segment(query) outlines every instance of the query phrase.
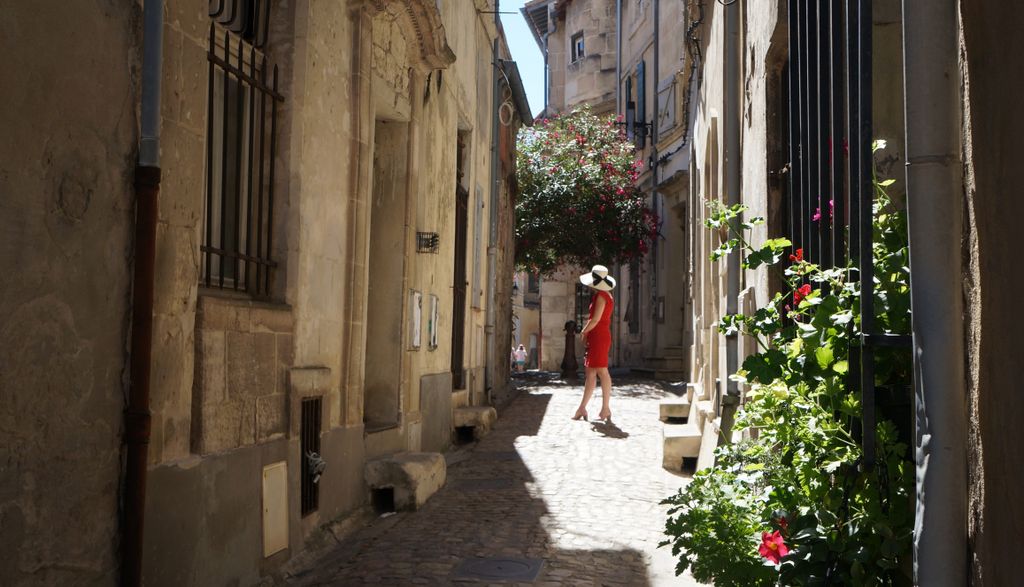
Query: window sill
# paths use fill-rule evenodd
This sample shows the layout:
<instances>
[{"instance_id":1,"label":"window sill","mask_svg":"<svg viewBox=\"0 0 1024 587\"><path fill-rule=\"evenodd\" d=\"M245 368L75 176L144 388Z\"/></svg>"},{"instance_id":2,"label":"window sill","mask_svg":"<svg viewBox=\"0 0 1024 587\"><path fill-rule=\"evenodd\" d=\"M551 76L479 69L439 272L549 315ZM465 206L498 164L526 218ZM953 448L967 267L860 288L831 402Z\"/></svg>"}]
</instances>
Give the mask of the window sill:
<instances>
[{"instance_id":1,"label":"window sill","mask_svg":"<svg viewBox=\"0 0 1024 587\"><path fill-rule=\"evenodd\" d=\"M254 298L249 294L244 292L214 288L205 287L200 285L198 289L198 296L199 300L207 299L211 302L229 305L247 306L255 308L260 308L274 310L290 311L292 309L291 305L283 301L271 299Z\"/></svg>"}]
</instances>

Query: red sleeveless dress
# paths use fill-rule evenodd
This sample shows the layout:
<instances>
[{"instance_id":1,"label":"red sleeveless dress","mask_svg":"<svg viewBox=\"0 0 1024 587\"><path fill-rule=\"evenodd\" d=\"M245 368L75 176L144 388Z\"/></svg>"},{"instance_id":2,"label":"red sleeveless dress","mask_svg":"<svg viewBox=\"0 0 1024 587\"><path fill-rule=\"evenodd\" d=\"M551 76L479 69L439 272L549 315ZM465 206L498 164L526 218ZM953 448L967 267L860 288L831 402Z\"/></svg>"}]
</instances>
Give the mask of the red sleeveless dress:
<instances>
[{"instance_id":1,"label":"red sleeveless dress","mask_svg":"<svg viewBox=\"0 0 1024 587\"><path fill-rule=\"evenodd\" d=\"M611 344L611 334L610 329L613 304L613 299L609 292L601 291L596 291L592 296L589 311L589 320L595 320L594 313L597 300L599 296L605 298L605 306L596 326L586 334L585 367L592 368L608 367L608 356Z\"/></svg>"}]
</instances>

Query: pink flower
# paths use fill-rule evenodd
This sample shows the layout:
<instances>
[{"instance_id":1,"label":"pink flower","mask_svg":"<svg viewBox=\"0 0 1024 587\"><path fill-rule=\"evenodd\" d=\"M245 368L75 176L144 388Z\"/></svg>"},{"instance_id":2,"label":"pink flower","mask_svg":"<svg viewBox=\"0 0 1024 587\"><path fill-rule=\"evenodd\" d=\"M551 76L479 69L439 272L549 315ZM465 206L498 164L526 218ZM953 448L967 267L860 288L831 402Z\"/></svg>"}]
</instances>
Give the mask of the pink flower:
<instances>
[{"instance_id":1,"label":"pink flower","mask_svg":"<svg viewBox=\"0 0 1024 587\"><path fill-rule=\"evenodd\" d=\"M762 542L759 548L759 552L762 557L771 561L775 564L779 564L782 558L786 556L789 552L788 548L785 544L782 536L779 530L771 533L765 532L762 533Z\"/></svg>"},{"instance_id":2,"label":"pink flower","mask_svg":"<svg viewBox=\"0 0 1024 587\"><path fill-rule=\"evenodd\" d=\"M817 207L815 213L812 217L812 221L818 222L821 218L821 214L820 207ZM834 199L829 201L830 214L830 218L834 218Z\"/></svg>"}]
</instances>

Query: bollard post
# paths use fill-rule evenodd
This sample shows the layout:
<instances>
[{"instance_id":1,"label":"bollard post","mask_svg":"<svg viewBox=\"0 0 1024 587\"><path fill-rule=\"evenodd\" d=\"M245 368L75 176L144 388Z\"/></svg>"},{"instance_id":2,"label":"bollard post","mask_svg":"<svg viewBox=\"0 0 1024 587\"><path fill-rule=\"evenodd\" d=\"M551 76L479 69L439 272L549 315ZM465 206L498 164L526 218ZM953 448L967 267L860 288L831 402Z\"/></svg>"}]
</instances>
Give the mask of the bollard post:
<instances>
[{"instance_id":1,"label":"bollard post","mask_svg":"<svg viewBox=\"0 0 1024 587\"><path fill-rule=\"evenodd\" d=\"M578 364L575 353L575 342L577 331L575 321L570 320L566 322L564 327L565 335L565 348L561 365L561 373L564 379L577 379Z\"/></svg>"}]
</instances>

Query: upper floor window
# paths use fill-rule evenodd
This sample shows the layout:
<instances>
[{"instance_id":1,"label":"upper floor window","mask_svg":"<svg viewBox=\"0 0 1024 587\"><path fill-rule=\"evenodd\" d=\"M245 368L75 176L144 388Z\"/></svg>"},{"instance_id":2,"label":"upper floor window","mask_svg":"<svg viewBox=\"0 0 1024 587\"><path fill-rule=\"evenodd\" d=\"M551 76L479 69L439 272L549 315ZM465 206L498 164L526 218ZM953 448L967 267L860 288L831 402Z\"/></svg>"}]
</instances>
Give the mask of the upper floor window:
<instances>
[{"instance_id":1,"label":"upper floor window","mask_svg":"<svg viewBox=\"0 0 1024 587\"><path fill-rule=\"evenodd\" d=\"M210 0L210 17L227 31L211 22L209 35L206 163L206 180L203 219L201 284L207 287L240 291L259 298L270 297L272 274L277 265L273 259L274 187L278 124L278 103L284 100L278 89L278 70L258 48L265 48L269 0Z\"/></svg>"},{"instance_id":2,"label":"upper floor window","mask_svg":"<svg viewBox=\"0 0 1024 587\"><path fill-rule=\"evenodd\" d=\"M577 62L585 56L585 49L583 32L578 32L571 37L571 62Z\"/></svg>"}]
</instances>

